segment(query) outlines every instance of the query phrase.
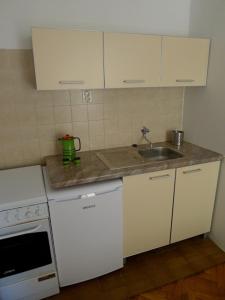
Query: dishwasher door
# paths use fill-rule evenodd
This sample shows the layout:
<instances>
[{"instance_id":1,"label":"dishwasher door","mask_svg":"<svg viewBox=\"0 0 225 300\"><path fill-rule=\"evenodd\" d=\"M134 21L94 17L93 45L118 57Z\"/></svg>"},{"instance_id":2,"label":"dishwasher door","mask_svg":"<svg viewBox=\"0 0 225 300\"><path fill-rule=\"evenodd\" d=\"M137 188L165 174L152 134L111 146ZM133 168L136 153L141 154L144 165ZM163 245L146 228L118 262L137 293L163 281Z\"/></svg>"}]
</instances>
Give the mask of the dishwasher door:
<instances>
[{"instance_id":1,"label":"dishwasher door","mask_svg":"<svg viewBox=\"0 0 225 300\"><path fill-rule=\"evenodd\" d=\"M106 192L100 194L90 193L86 195L81 195L78 199L56 200L49 201L50 214L51 218L56 257L60 284L61 287L77 283L97 277L123 267L123 241L122 234L123 230L122 221L122 188L121 186L114 191Z\"/></svg>"}]
</instances>

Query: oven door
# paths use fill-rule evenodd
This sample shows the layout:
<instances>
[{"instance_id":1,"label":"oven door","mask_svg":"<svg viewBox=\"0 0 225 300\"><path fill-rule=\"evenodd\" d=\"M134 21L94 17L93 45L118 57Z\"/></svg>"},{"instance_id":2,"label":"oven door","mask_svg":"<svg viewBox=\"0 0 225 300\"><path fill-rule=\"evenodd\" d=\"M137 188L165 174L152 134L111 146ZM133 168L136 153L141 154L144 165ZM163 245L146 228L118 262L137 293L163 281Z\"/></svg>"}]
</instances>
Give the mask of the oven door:
<instances>
[{"instance_id":1,"label":"oven door","mask_svg":"<svg viewBox=\"0 0 225 300\"><path fill-rule=\"evenodd\" d=\"M17 281L19 279L23 280L36 275L40 277L42 269L45 274L49 267L52 266L54 271L54 260L49 223L50 222L46 219L37 221L31 222L9 227L0 229L0 284L13 278ZM50 273L52 268L48 269Z\"/></svg>"},{"instance_id":2,"label":"oven door","mask_svg":"<svg viewBox=\"0 0 225 300\"><path fill-rule=\"evenodd\" d=\"M33 300L42 299L53 295L59 293L59 289L52 243L52 239L48 219L44 219L36 221L0 229L0 299L5 300Z\"/></svg>"}]
</instances>

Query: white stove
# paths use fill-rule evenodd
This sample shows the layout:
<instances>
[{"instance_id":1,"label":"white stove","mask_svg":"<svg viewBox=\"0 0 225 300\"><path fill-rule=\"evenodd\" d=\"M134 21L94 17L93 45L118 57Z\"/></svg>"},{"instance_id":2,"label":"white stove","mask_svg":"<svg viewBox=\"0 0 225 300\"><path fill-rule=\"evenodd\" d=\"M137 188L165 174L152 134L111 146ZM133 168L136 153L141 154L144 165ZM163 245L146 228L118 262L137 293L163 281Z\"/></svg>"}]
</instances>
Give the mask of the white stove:
<instances>
[{"instance_id":1,"label":"white stove","mask_svg":"<svg viewBox=\"0 0 225 300\"><path fill-rule=\"evenodd\" d=\"M29 205L38 204L47 202L47 200L43 183L43 179L41 167L39 165L35 166L27 167L5 170L0 171L0 211L9 209L13 208L17 208Z\"/></svg>"},{"instance_id":2,"label":"white stove","mask_svg":"<svg viewBox=\"0 0 225 300\"><path fill-rule=\"evenodd\" d=\"M31 166L33 167L28 167L6 170L0 171L0 228L13 225L40 219L40 217L48 217L47 200L43 183L42 171L40 166Z\"/></svg>"},{"instance_id":3,"label":"white stove","mask_svg":"<svg viewBox=\"0 0 225 300\"><path fill-rule=\"evenodd\" d=\"M42 170L40 166L27 167L0 171L0 299L4 300L35 299L41 299L55 294L59 292L58 281L56 270L52 241L49 223L49 216L47 202L43 180Z\"/></svg>"}]
</instances>

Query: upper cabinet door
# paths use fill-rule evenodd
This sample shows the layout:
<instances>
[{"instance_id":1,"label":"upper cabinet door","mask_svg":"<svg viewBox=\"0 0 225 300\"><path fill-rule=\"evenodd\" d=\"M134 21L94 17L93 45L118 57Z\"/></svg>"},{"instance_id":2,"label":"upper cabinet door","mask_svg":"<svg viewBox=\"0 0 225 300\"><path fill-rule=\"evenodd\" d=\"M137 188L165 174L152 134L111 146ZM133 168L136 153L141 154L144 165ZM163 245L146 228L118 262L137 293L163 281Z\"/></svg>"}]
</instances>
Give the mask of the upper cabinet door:
<instances>
[{"instance_id":1,"label":"upper cabinet door","mask_svg":"<svg viewBox=\"0 0 225 300\"><path fill-rule=\"evenodd\" d=\"M105 88L117 88L140 87L160 86L161 46L161 36L153 36L137 34L113 33L104 33L104 55L105 77Z\"/></svg>"},{"instance_id":2,"label":"upper cabinet door","mask_svg":"<svg viewBox=\"0 0 225 300\"><path fill-rule=\"evenodd\" d=\"M104 88L103 63L103 34L100 32L80 31L72 30L61 30L37 28L32 28L32 37L34 57L37 89L42 90L73 89L87 89Z\"/></svg>"},{"instance_id":3,"label":"upper cabinet door","mask_svg":"<svg viewBox=\"0 0 225 300\"><path fill-rule=\"evenodd\" d=\"M206 39L189 38L171 37L163 37L162 46L162 86L202 86L206 85L207 71L210 40Z\"/></svg>"}]
</instances>

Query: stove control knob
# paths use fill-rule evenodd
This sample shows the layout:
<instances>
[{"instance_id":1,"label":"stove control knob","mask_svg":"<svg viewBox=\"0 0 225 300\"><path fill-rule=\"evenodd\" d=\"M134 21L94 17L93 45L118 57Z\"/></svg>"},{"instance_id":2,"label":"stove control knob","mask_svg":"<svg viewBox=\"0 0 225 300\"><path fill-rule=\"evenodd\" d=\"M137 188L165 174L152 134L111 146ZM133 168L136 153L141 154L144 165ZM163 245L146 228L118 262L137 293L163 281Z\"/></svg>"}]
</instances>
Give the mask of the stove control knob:
<instances>
[{"instance_id":1,"label":"stove control knob","mask_svg":"<svg viewBox=\"0 0 225 300\"><path fill-rule=\"evenodd\" d=\"M35 216L40 216L40 210L38 206L35 210Z\"/></svg>"},{"instance_id":2,"label":"stove control knob","mask_svg":"<svg viewBox=\"0 0 225 300\"><path fill-rule=\"evenodd\" d=\"M15 218L18 222L20 220L20 216L19 213L17 213L15 214Z\"/></svg>"},{"instance_id":3,"label":"stove control knob","mask_svg":"<svg viewBox=\"0 0 225 300\"><path fill-rule=\"evenodd\" d=\"M20 219L20 212L17 208L16 211L16 212L14 216L17 221L21 220Z\"/></svg>"},{"instance_id":4,"label":"stove control knob","mask_svg":"<svg viewBox=\"0 0 225 300\"><path fill-rule=\"evenodd\" d=\"M9 223L9 214L8 210L5 214L4 218L6 223Z\"/></svg>"},{"instance_id":5,"label":"stove control knob","mask_svg":"<svg viewBox=\"0 0 225 300\"><path fill-rule=\"evenodd\" d=\"M27 210L25 214L26 219L27 218L29 218L33 215L32 214L30 210Z\"/></svg>"}]
</instances>

